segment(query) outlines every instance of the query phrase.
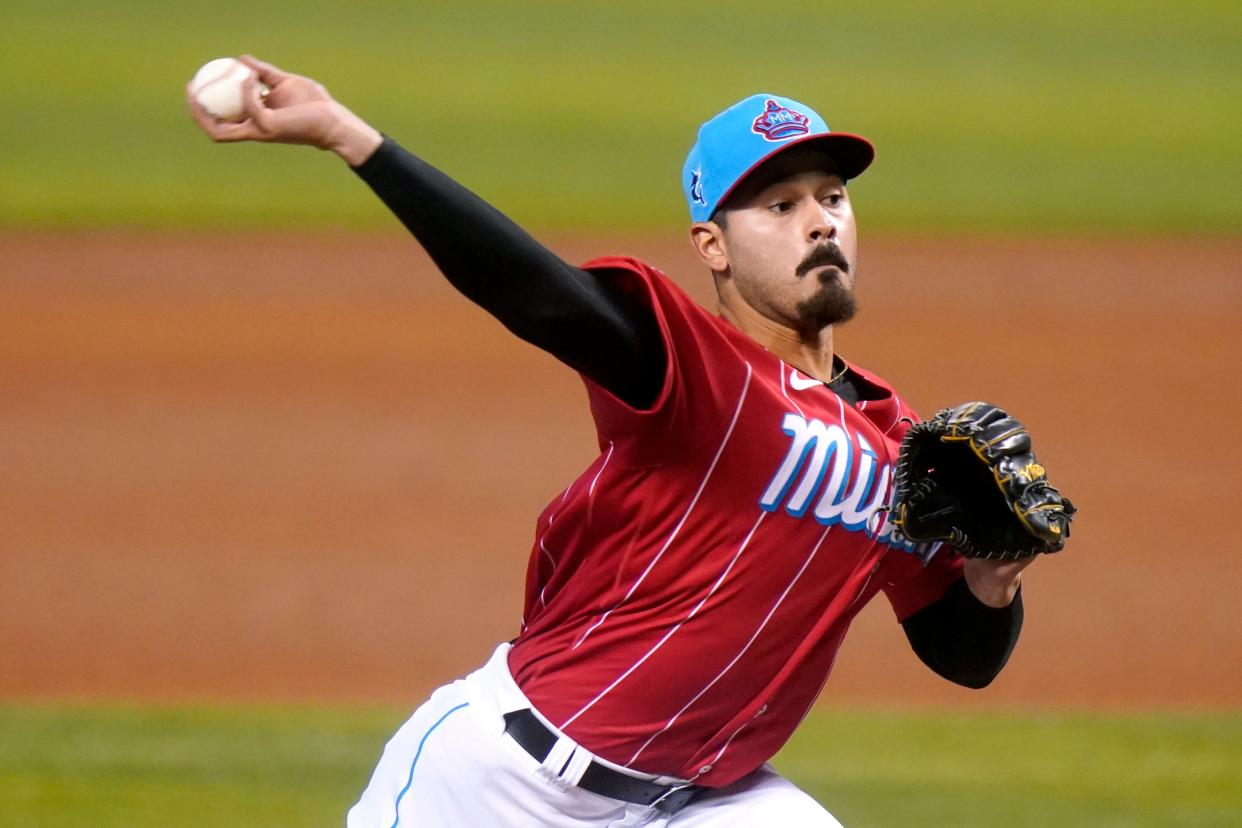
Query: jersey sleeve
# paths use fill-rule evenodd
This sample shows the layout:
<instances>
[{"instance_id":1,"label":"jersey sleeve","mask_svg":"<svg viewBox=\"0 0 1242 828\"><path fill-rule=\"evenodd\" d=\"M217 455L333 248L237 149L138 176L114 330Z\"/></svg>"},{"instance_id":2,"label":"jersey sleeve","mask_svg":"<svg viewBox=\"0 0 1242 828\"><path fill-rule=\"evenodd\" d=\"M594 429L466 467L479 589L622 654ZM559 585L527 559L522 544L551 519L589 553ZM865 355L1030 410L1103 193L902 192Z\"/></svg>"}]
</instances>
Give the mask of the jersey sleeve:
<instances>
[{"instance_id":1,"label":"jersey sleeve","mask_svg":"<svg viewBox=\"0 0 1242 828\"><path fill-rule=\"evenodd\" d=\"M749 365L739 357L722 321L714 317L660 271L632 258L612 257L593 260L582 266L653 311L667 358L663 380L655 400L645 408L635 408L586 375L582 375L601 448L609 443L628 444L627 456L639 463L662 464L705 441L717 441L744 398L750 377Z\"/></svg>"}]
</instances>

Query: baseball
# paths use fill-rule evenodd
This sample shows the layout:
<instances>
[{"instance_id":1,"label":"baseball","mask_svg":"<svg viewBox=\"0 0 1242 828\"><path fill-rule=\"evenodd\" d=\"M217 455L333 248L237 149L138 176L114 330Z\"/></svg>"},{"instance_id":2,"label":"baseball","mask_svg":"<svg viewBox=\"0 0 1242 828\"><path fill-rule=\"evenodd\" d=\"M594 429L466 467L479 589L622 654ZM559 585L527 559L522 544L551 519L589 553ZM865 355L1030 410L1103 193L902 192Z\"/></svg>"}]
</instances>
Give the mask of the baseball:
<instances>
[{"instance_id":1,"label":"baseball","mask_svg":"<svg viewBox=\"0 0 1242 828\"><path fill-rule=\"evenodd\" d=\"M228 121L241 120L244 111L242 85L253 73L252 69L234 58L220 58L209 61L198 70L191 83L191 90L195 99L206 111L219 120Z\"/></svg>"}]
</instances>

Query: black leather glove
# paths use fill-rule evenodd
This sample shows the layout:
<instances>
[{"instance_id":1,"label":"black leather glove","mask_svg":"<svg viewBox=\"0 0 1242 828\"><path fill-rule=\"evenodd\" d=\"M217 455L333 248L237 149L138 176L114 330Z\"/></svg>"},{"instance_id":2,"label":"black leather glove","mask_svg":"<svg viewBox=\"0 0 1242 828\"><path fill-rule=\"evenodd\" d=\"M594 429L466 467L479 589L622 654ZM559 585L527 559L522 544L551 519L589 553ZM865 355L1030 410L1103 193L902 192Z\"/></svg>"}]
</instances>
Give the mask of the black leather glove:
<instances>
[{"instance_id":1,"label":"black leather glove","mask_svg":"<svg viewBox=\"0 0 1242 828\"><path fill-rule=\"evenodd\" d=\"M1002 410L985 402L972 402L941 411L930 420L912 426L903 439L896 467L892 523L898 534L914 542L944 541L968 557L1007 559L1060 551L1068 538L1075 507L1047 482L1045 469L1035 459L1028 430Z\"/></svg>"}]
</instances>

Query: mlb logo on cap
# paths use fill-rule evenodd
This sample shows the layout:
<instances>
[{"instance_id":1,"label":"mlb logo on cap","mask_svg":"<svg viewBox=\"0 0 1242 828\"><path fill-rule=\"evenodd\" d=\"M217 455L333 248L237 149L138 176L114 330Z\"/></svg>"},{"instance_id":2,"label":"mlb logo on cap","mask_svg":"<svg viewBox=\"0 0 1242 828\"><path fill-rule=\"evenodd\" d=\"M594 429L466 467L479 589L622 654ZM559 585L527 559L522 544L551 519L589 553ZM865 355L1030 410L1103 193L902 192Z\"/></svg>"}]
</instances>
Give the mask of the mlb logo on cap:
<instances>
[{"instance_id":1,"label":"mlb logo on cap","mask_svg":"<svg viewBox=\"0 0 1242 828\"><path fill-rule=\"evenodd\" d=\"M765 161L788 148L812 142L822 145L835 162L842 177L848 180L863 172L874 158L874 148L865 138L847 133L834 133L814 110L794 100L771 94L755 94L730 107L702 125L696 143L688 155L683 170L683 186L690 209L692 221L707 221L725 199L747 175Z\"/></svg>"}]
</instances>

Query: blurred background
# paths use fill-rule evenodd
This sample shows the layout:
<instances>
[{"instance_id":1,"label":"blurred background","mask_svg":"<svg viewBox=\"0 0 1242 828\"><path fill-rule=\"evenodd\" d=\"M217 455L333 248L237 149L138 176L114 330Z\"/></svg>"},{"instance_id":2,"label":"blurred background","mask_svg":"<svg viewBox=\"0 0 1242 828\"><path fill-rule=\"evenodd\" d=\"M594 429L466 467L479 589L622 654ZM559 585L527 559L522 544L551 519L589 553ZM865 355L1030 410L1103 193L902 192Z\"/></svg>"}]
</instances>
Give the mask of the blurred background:
<instances>
[{"instance_id":1,"label":"blurred background","mask_svg":"<svg viewBox=\"0 0 1242 828\"><path fill-rule=\"evenodd\" d=\"M580 381L454 293L389 213L340 160L303 147L213 146L188 119L182 87L205 60L245 52L314 78L368 121L466 184L574 262L609 253L636 255L662 268L711 308L711 286L689 249L679 170L700 122L744 95L769 90L814 106L835 129L866 134L878 148L876 164L850 186L861 233L860 316L838 334L842 354L888 378L925 414L968 398L993 399L1026 421L1054 481L1082 507L1068 550L1027 570L1024 636L1007 670L982 693L950 686L918 664L882 599L862 613L813 715L780 764L849 825L1236 825L1242 812L1242 624L1230 473L1242 460L1230 428L1242 414L1242 199L1242 14L1229 2L765 2L216 3L199 9L141 2L7 4L0 40L0 720L0 825L194 824L334 824L363 785L385 738L430 689L473 668L516 629L535 515L597 452ZM1026 784L980 794L969 782L983 758L1002 753Z\"/></svg>"}]
</instances>

